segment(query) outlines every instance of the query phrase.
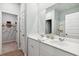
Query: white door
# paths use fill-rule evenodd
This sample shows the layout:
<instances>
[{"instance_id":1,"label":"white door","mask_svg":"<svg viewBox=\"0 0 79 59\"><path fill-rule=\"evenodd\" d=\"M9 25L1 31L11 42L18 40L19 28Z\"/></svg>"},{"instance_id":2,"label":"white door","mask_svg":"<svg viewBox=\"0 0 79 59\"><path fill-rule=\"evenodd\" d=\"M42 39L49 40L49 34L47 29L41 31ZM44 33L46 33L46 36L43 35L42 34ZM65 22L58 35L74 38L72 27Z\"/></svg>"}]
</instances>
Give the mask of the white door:
<instances>
[{"instance_id":1,"label":"white door","mask_svg":"<svg viewBox=\"0 0 79 59\"><path fill-rule=\"evenodd\" d=\"M2 52L2 14L0 10L0 55Z\"/></svg>"},{"instance_id":2,"label":"white door","mask_svg":"<svg viewBox=\"0 0 79 59\"><path fill-rule=\"evenodd\" d=\"M26 33L25 28L26 28L25 25L25 4L21 4L21 8L20 19L20 46L22 50L24 53L25 55L26 53L26 47L25 49L26 45L26 37L25 33L26 35L25 31Z\"/></svg>"}]
</instances>

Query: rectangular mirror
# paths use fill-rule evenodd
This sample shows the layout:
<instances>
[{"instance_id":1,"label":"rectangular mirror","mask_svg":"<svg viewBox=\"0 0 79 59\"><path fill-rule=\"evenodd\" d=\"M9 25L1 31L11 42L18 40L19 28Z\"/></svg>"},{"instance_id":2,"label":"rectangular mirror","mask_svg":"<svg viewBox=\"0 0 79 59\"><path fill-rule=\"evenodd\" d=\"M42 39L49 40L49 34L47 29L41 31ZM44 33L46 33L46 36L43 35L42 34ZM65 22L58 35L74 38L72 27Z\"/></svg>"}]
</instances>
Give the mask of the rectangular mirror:
<instances>
[{"instance_id":1,"label":"rectangular mirror","mask_svg":"<svg viewBox=\"0 0 79 59\"><path fill-rule=\"evenodd\" d=\"M61 37L65 37L79 39L79 3L56 3L56 4L51 6L46 9L45 8L44 14L42 11L40 15L43 17L40 17L40 19L39 26L40 24L39 29L39 33L42 33L40 34L44 33L45 35L52 34L52 36L55 35L57 35Z\"/></svg>"},{"instance_id":2,"label":"rectangular mirror","mask_svg":"<svg viewBox=\"0 0 79 59\"><path fill-rule=\"evenodd\" d=\"M65 15L65 32L67 36L67 37L79 39L79 12L75 12L75 13Z\"/></svg>"}]
</instances>

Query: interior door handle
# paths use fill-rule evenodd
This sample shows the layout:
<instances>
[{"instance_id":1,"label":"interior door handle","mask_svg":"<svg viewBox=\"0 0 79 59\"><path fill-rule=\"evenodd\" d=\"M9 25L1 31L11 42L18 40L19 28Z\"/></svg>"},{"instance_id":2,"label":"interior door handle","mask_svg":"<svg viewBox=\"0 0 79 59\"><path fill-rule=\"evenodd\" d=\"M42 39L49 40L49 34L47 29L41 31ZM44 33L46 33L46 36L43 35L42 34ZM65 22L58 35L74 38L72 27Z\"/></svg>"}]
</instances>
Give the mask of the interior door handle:
<instances>
[{"instance_id":1,"label":"interior door handle","mask_svg":"<svg viewBox=\"0 0 79 59\"><path fill-rule=\"evenodd\" d=\"M21 36L26 36L24 34Z\"/></svg>"},{"instance_id":2,"label":"interior door handle","mask_svg":"<svg viewBox=\"0 0 79 59\"><path fill-rule=\"evenodd\" d=\"M32 48L35 46L31 45Z\"/></svg>"},{"instance_id":3,"label":"interior door handle","mask_svg":"<svg viewBox=\"0 0 79 59\"><path fill-rule=\"evenodd\" d=\"M66 35L68 35L67 32Z\"/></svg>"}]
</instances>

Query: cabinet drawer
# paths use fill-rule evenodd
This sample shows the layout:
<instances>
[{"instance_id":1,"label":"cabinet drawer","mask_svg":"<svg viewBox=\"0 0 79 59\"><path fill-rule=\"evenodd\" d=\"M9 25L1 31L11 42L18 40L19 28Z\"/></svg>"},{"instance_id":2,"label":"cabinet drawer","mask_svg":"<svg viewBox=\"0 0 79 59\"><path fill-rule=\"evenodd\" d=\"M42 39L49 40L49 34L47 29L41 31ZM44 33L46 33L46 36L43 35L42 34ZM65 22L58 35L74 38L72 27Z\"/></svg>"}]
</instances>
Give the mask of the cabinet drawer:
<instances>
[{"instance_id":1,"label":"cabinet drawer","mask_svg":"<svg viewBox=\"0 0 79 59\"><path fill-rule=\"evenodd\" d=\"M64 51L51 46L41 43L40 44L40 55L43 56L74 56L72 54Z\"/></svg>"}]
</instances>

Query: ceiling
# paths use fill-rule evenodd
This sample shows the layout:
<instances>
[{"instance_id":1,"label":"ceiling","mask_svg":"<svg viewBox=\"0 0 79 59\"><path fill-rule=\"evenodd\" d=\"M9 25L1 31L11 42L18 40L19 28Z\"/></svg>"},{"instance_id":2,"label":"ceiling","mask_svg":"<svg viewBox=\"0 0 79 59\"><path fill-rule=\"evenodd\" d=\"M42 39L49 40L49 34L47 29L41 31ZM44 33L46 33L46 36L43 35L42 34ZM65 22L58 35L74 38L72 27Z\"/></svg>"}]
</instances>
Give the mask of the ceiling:
<instances>
[{"instance_id":1,"label":"ceiling","mask_svg":"<svg viewBox=\"0 0 79 59\"><path fill-rule=\"evenodd\" d=\"M79 3L58 3L54 5L54 7L56 10L63 11L67 10L71 8L78 7L79 5Z\"/></svg>"}]
</instances>

